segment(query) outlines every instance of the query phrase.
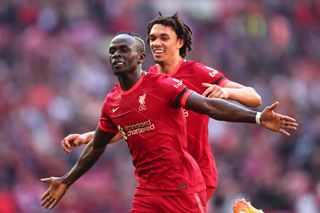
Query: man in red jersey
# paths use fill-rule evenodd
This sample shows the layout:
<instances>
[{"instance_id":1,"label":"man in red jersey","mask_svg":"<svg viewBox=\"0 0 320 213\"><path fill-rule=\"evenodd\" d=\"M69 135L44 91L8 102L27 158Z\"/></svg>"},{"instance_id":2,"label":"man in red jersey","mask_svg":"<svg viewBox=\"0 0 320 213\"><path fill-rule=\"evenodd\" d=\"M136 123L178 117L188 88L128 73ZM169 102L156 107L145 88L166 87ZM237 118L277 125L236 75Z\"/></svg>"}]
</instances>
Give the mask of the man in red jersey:
<instances>
[{"instance_id":1,"label":"man in red jersey","mask_svg":"<svg viewBox=\"0 0 320 213\"><path fill-rule=\"evenodd\" d=\"M147 40L156 64L147 69L147 71L165 73L170 75L175 78L181 80L190 89L198 93L211 98L221 98L236 101L248 107L255 107L261 105L261 98L253 88L244 86L228 79L220 72L214 69L204 65L198 62L185 60L186 53L192 49L192 33L189 27L180 19L177 14L165 17L160 15L150 22L147 27ZM218 184L218 175L215 160L208 142L208 126L209 118L207 115L185 110L185 114L187 122L188 152L192 155L199 165L206 183L207 189L207 198L209 199L213 194ZM88 143L93 137L93 132L81 134L70 134L62 140L62 145L65 151L71 153L71 146L77 146ZM113 140L118 140L119 136Z\"/></svg>"},{"instance_id":2,"label":"man in red jersey","mask_svg":"<svg viewBox=\"0 0 320 213\"><path fill-rule=\"evenodd\" d=\"M100 158L109 142L119 131L127 141L135 168L135 175L137 179L137 185L133 202L131 212L206 212L206 187L199 166L187 150L187 141L185 125L185 119L182 107L207 115L215 119L236 122L259 123L265 128L288 135L287 130L296 130L298 125L295 119L274 112L278 102L264 109L262 113L249 110L223 100L206 98L186 88L182 82L167 75L144 72L140 68L145 55L143 41L136 35L128 33L121 33L112 39L109 49L109 59L113 72L118 78L119 82L107 96L104 102L99 123L92 141L87 146L72 169L62 177L53 177L41 179L41 181L51 185L41 198L41 204L46 208L54 208L71 185L86 172Z\"/></svg>"}]
</instances>

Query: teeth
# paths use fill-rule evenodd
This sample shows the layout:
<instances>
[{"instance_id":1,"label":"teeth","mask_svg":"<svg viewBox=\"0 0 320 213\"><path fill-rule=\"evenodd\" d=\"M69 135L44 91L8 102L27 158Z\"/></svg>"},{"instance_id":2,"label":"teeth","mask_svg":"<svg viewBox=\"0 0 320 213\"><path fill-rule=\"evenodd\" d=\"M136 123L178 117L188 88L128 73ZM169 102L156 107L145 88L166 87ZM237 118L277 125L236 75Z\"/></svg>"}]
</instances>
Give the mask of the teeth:
<instances>
[{"instance_id":1,"label":"teeth","mask_svg":"<svg viewBox=\"0 0 320 213\"><path fill-rule=\"evenodd\" d=\"M164 50L154 50L154 53L164 53Z\"/></svg>"}]
</instances>

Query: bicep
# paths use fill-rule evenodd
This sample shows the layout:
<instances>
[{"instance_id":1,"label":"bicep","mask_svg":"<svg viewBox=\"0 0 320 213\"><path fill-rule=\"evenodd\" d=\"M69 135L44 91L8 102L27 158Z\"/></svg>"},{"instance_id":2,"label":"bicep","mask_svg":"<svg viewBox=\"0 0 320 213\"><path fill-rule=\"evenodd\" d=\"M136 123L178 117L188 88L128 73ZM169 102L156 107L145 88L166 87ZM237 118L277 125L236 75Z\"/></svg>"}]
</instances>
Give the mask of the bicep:
<instances>
[{"instance_id":1,"label":"bicep","mask_svg":"<svg viewBox=\"0 0 320 213\"><path fill-rule=\"evenodd\" d=\"M94 135L93 142L92 141L94 150L95 149L98 149L105 148L105 147L111 140L116 134L117 133L106 132L101 129L98 126L97 128Z\"/></svg>"},{"instance_id":2,"label":"bicep","mask_svg":"<svg viewBox=\"0 0 320 213\"><path fill-rule=\"evenodd\" d=\"M209 105L208 104L209 99L195 92L191 92L191 93L188 97L185 104L185 108L196 112L199 113L203 114L207 114L207 113L210 109Z\"/></svg>"}]
</instances>

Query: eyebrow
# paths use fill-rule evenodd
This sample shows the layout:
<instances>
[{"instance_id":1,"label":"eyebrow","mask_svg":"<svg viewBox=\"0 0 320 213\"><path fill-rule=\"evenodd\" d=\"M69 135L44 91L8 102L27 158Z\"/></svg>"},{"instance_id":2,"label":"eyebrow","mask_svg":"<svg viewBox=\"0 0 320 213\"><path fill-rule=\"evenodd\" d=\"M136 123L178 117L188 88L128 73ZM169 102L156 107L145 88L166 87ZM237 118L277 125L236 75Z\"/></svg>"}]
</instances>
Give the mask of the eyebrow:
<instances>
[{"instance_id":1,"label":"eyebrow","mask_svg":"<svg viewBox=\"0 0 320 213\"><path fill-rule=\"evenodd\" d=\"M167 33L160 33L159 36L171 36ZM154 33L153 34L149 34L149 37L154 36L156 36ZM158 35L158 34L157 33L157 35Z\"/></svg>"}]
</instances>

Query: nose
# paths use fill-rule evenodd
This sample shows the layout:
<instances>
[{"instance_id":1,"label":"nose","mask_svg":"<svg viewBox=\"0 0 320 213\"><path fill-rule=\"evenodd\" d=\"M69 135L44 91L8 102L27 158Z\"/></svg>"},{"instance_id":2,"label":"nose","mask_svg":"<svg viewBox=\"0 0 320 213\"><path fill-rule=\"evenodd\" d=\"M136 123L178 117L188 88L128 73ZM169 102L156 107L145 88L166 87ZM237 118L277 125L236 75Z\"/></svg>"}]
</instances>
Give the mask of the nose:
<instances>
[{"instance_id":1,"label":"nose","mask_svg":"<svg viewBox=\"0 0 320 213\"><path fill-rule=\"evenodd\" d=\"M152 46L156 46L156 47L161 45L161 43L160 39L154 39L154 40L150 42L151 47Z\"/></svg>"},{"instance_id":2,"label":"nose","mask_svg":"<svg viewBox=\"0 0 320 213\"><path fill-rule=\"evenodd\" d=\"M116 58L120 57L120 54L118 50L116 50L111 56L112 58Z\"/></svg>"}]
</instances>

